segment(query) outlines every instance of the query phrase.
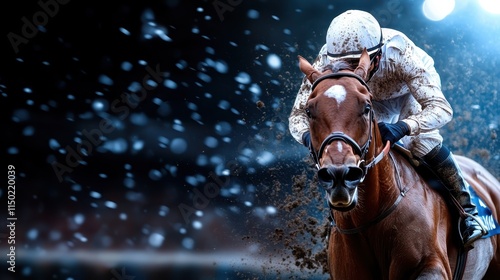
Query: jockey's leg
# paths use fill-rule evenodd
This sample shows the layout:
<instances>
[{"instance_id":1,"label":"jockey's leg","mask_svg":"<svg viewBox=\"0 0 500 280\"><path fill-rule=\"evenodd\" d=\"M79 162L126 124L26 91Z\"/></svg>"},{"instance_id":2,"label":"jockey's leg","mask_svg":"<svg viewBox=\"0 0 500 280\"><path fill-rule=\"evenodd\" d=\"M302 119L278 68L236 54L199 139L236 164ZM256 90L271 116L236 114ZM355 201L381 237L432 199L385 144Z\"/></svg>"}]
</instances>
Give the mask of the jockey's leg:
<instances>
[{"instance_id":1,"label":"jockey's leg","mask_svg":"<svg viewBox=\"0 0 500 280\"><path fill-rule=\"evenodd\" d=\"M468 247L476 240L487 234L487 232L477 219L473 218L473 216L477 216L477 209L471 200L468 190L468 184L464 179L460 168L454 158L452 153L443 145L439 145L424 156L424 159L432 168L451 193L457 200L468 215L463 221L460 229L463 239L464 247Z\"/></svg>"}]
</instances>

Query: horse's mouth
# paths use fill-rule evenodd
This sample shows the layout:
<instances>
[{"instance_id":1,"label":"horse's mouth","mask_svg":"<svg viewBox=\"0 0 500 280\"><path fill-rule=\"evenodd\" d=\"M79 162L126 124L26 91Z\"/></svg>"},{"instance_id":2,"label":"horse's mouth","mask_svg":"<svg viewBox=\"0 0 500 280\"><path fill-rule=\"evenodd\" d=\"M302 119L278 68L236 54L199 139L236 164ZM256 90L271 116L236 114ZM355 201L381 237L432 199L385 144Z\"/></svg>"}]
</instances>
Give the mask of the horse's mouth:
<instances>
[{"instance_id":1,"label":"horse's mouth","mask_svg":"<svg viewBox=\"0 0 500 280\"><path fill-rule=\"evenodd\" d=\"M353 189L342 187L336 187L327 191L327 199L329 204L331 208L340 211L348 211L355 207L357 203L358 192L358 188L351 188Z\"/></svg>"}]
</instances>

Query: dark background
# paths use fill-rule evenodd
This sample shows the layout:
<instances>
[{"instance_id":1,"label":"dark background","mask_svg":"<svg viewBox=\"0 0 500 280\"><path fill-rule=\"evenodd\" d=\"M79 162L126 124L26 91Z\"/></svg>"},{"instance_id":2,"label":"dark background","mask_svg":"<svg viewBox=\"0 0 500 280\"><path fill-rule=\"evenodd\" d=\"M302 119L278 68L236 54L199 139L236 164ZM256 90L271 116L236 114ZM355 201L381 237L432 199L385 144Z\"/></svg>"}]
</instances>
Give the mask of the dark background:
<instances>
[{"instance_id":1,"label":"dark background","mask_svg":"<svg viewBox=\"0 0 500 280\"><path fill-rule=\"evenodd\" d=\"M383 26L401 30L433 57L442 79L442 89L455 110L455 118L441 130L446 144L456 153L474 158L500 179L498 127L500 121L498 87L498 46L500 16L487 14L473 1L456 5L455 11L442 22L426 20L421 11L422 1L270 1L218 1L235 4L218 13L213 1L122 1L115 3L70 0L59 4L52 16L32 18L43 9L37 1L19 1L1 9L2 51L0 63L0 102L2 117L2 156L5 168L8 163L16 167L16 274L9 273L3 260L0 273L3 279L117 279L132 276L136 279L216 279L307 278L328 279L317 263L308 268L294 258L298 255L277 237L277 228L291 233L289 221L297 218L299 209L324 224L323 200L304 201L293 185L293 176L301 174L312 175L305 148L296 143L288 132L288 118L301 78L296 58L299 54L312 61L324 42L325 32L332 18L347 9L362 9L373 13ZM141 89L148 67L162 73L149 81L144 100L128 104L121 98ZM45 23L15 50L8 36L23 35L24 19ZM53 167L54 161L69 167L66 156L74 150L81 160L58 177ZM322 248L321 237L302 231L300 242L305 247ZM86 152L78 149L78 143L88 140L86 133L103 135ZM214 177L224 184L207 199L199 199L196 194L215 184ZM2 260L6 259L8 229L0 227ZM7 192L4 182L0 195L3 207L0 220L7 220ZM285 198L304 202L293 211L284 207ZM268 57L281 59L279 68L268 63ZM112 125L106 132L99 125L107 119Z\"/></svg>"}]
</instances>

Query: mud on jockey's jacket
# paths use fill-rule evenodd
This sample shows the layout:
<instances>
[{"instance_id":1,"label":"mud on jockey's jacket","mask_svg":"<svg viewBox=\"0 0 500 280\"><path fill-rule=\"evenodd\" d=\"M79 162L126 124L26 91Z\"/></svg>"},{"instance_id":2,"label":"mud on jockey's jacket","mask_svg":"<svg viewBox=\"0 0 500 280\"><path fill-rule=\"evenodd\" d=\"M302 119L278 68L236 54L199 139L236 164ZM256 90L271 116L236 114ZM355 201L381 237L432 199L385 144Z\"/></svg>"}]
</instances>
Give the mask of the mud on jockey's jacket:
<instances>
[{"instance_id":1,"label":"mud on jockey's jacket","mask_svg":"<svg viewBox=\"0 0 500 280\"><path fill-rule=\"evenodd\" d=\"M382 28L383 38L382 55L378 70L368 82L373 95L374 109L377 120L392 123L402 120L410 126L412 136L440 128L451 120L453 113L452 109L441 90L441 84L440 77L434 66L434 60L424 51L418 47L405 35L397 30ZM304 76L289 118L289 129L295 140L302 144L302 134L309 129L308 119L303 109L311 92L311 84ZM327 57L326 44L320 51L312 67L322 72L331 62L331 58Z\"/></svg>"}]
</instances>

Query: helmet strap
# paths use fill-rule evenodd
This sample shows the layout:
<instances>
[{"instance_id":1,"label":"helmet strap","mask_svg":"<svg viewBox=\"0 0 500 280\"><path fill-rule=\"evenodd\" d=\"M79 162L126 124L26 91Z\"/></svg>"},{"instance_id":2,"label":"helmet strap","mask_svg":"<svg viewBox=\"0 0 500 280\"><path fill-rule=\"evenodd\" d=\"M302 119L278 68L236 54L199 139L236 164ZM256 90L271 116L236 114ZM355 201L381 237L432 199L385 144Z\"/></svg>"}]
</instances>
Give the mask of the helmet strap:
<instances>
[{"instance_id":1,"label":"helmet strap","mask_svg":"<svg viewBox=\"0 0 500 280\"><path fill-rule=\"evenodd\" d=\"M379 67L380 59L382 54L381 49L380 50L376 52L373 58L371 59L370 64L372 69L371 70L368 75L368 78L367 80L368 82L377 71Z\"/></svg>"}]
</instances>

